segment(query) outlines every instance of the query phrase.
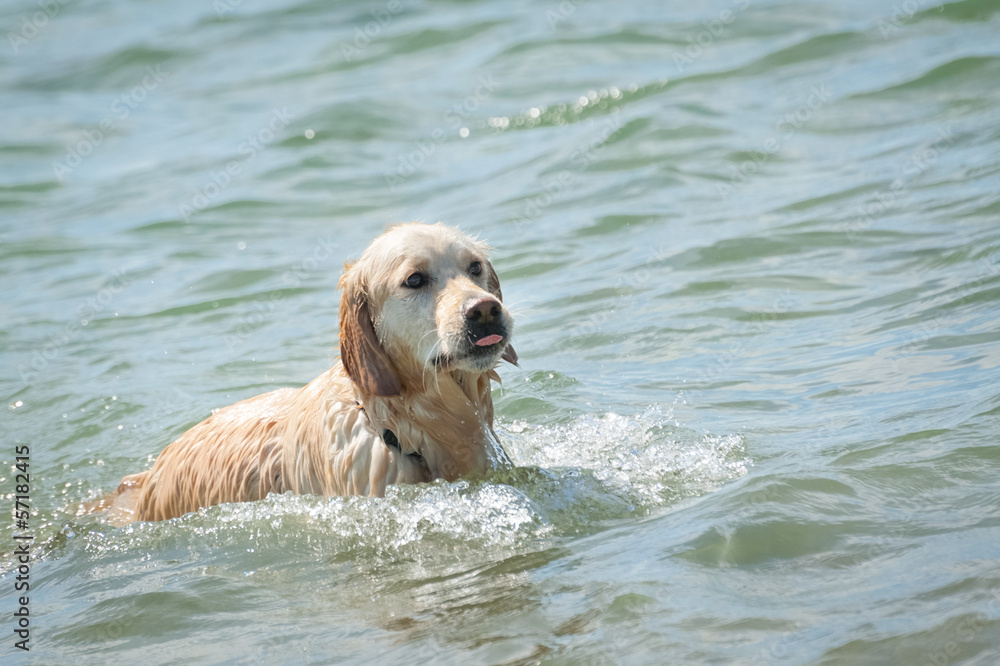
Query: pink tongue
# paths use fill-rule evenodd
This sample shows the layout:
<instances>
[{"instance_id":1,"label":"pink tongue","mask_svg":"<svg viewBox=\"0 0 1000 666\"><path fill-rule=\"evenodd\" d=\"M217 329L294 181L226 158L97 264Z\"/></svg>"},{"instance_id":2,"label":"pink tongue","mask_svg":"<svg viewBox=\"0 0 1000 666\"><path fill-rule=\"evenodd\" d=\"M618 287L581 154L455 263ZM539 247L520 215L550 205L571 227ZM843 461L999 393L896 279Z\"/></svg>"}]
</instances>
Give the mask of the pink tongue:
<instances>
[{"instance_id":1,"label":"pink tongue","mask_svg":"<svg viewBox=\"0 0 1000 666\"><path fill-rule=\"evenodd\" d=\"M478 346L486 346L493 345L503 340L502 336L495 334L484 337L474 343Z\"/></svg>"}]
</instances>

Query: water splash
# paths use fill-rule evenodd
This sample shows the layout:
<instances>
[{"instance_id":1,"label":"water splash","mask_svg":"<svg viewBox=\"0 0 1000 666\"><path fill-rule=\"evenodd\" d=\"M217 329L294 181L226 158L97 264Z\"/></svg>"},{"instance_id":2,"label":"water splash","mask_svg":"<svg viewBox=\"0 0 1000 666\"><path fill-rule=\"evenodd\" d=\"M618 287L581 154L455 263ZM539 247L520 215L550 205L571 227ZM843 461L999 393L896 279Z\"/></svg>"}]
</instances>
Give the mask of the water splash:
<instances>
[{"instance_id":1,"label":"water splash","mask_svg":"<svg viewBox=\"0 0 1000 666\"><path fill-rule=\"evenodd\" d=\"M734 434L720 436L696 434L681 427L671 413L655 405L635 417L611 413L597 416L587 414L566 425L535 427L519 420L501 429L509 451L519 465L533 465L558 473L589 474L607 489L634 503L634 508L651 509L683 498L710 492L725 482L745 475L752 462L746 457L742 435Z\"/></svg>"}]
</instances>

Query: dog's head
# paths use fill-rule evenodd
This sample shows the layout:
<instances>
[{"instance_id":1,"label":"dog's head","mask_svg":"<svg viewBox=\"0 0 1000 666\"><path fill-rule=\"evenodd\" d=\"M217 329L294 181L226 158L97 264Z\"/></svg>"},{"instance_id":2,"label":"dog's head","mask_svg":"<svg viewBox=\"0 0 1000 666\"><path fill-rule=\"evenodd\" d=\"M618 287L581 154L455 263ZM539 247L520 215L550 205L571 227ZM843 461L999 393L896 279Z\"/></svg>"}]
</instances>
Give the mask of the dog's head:
<instances>
[{"instance_id":1,"label":"dog's head","mask_svg":"<svg viewBox=\"0 0 1000 666\"><path fill-rule=\"evenodd\" d=\"M412 224L396 226L374 240L355 264L346 266L340 284L342 291L340 314L340 355L346 371L356 385L372 396L399 395L406 377L423 377L444 370L484 373L494 368L501 358L515 364L518 357L509 343L514 320L503 305L499 281L487 255L487 247L456 229L439 224Z\"/></svg>"}]
</instances>

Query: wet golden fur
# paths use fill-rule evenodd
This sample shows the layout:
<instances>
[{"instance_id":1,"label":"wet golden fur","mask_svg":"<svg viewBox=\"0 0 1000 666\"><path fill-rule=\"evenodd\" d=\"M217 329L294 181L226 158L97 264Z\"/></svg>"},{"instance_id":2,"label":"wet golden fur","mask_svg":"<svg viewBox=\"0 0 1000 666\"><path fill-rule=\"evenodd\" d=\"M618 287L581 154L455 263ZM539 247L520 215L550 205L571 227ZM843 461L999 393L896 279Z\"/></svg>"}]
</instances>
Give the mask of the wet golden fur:
<instances>
[{"instance_id":1,"label":"wet golden fur","mask_svg":"<svg viewBox=\"0 0 1000 666\"><path fill-rule=\"evenodd\" d=\"M83 510L107 510L107 521L117 525L139 520L163 520L215 504L258 500L272 492L382 496L390 484L426 482L438 478L451 480L507 462L494 431L490 380L499 380L494 369L501 358L516 364L517 357L509 342L512 319L503 304L498 278L486 255L486 246L445 225L406 224L394 227L375 240L356 263L345 265L340 310L340 361L301 389L279 389L220 409L167 446L149 470L124 477L117 490ZM398 449L382 440L386 429L397 435ZM427 279L418 289L406 284L417 273Z\"/></svg>"}]
</instances>

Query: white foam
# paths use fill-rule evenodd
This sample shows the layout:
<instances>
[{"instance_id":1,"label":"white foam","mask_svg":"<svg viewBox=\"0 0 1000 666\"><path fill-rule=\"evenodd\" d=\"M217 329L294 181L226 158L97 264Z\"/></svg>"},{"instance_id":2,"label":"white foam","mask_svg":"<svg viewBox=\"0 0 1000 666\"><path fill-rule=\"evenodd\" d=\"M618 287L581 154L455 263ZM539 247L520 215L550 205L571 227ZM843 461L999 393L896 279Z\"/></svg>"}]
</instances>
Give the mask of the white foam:
<instances>
[{"instance_id":1,"label":"white foam","mask_svg":"<svg viewBox=\"0 0 1000 666\"><path fill-rule=\"evenodd\" d=\"M536 427L519 420L504 428L501 436L510 454L518 465L533 465L552 470L575 468L590 471L597 479L638 499L643 505L656 505L679 498L708 492L723 483L746 474L750 462L745 454L742 436L735 434L719 436L699 436L679 426L671 414L654 405L637 416L625 416L612 413L599 416L586 415L569 424L549 427Z\"/></svg>"}]
</instances>

